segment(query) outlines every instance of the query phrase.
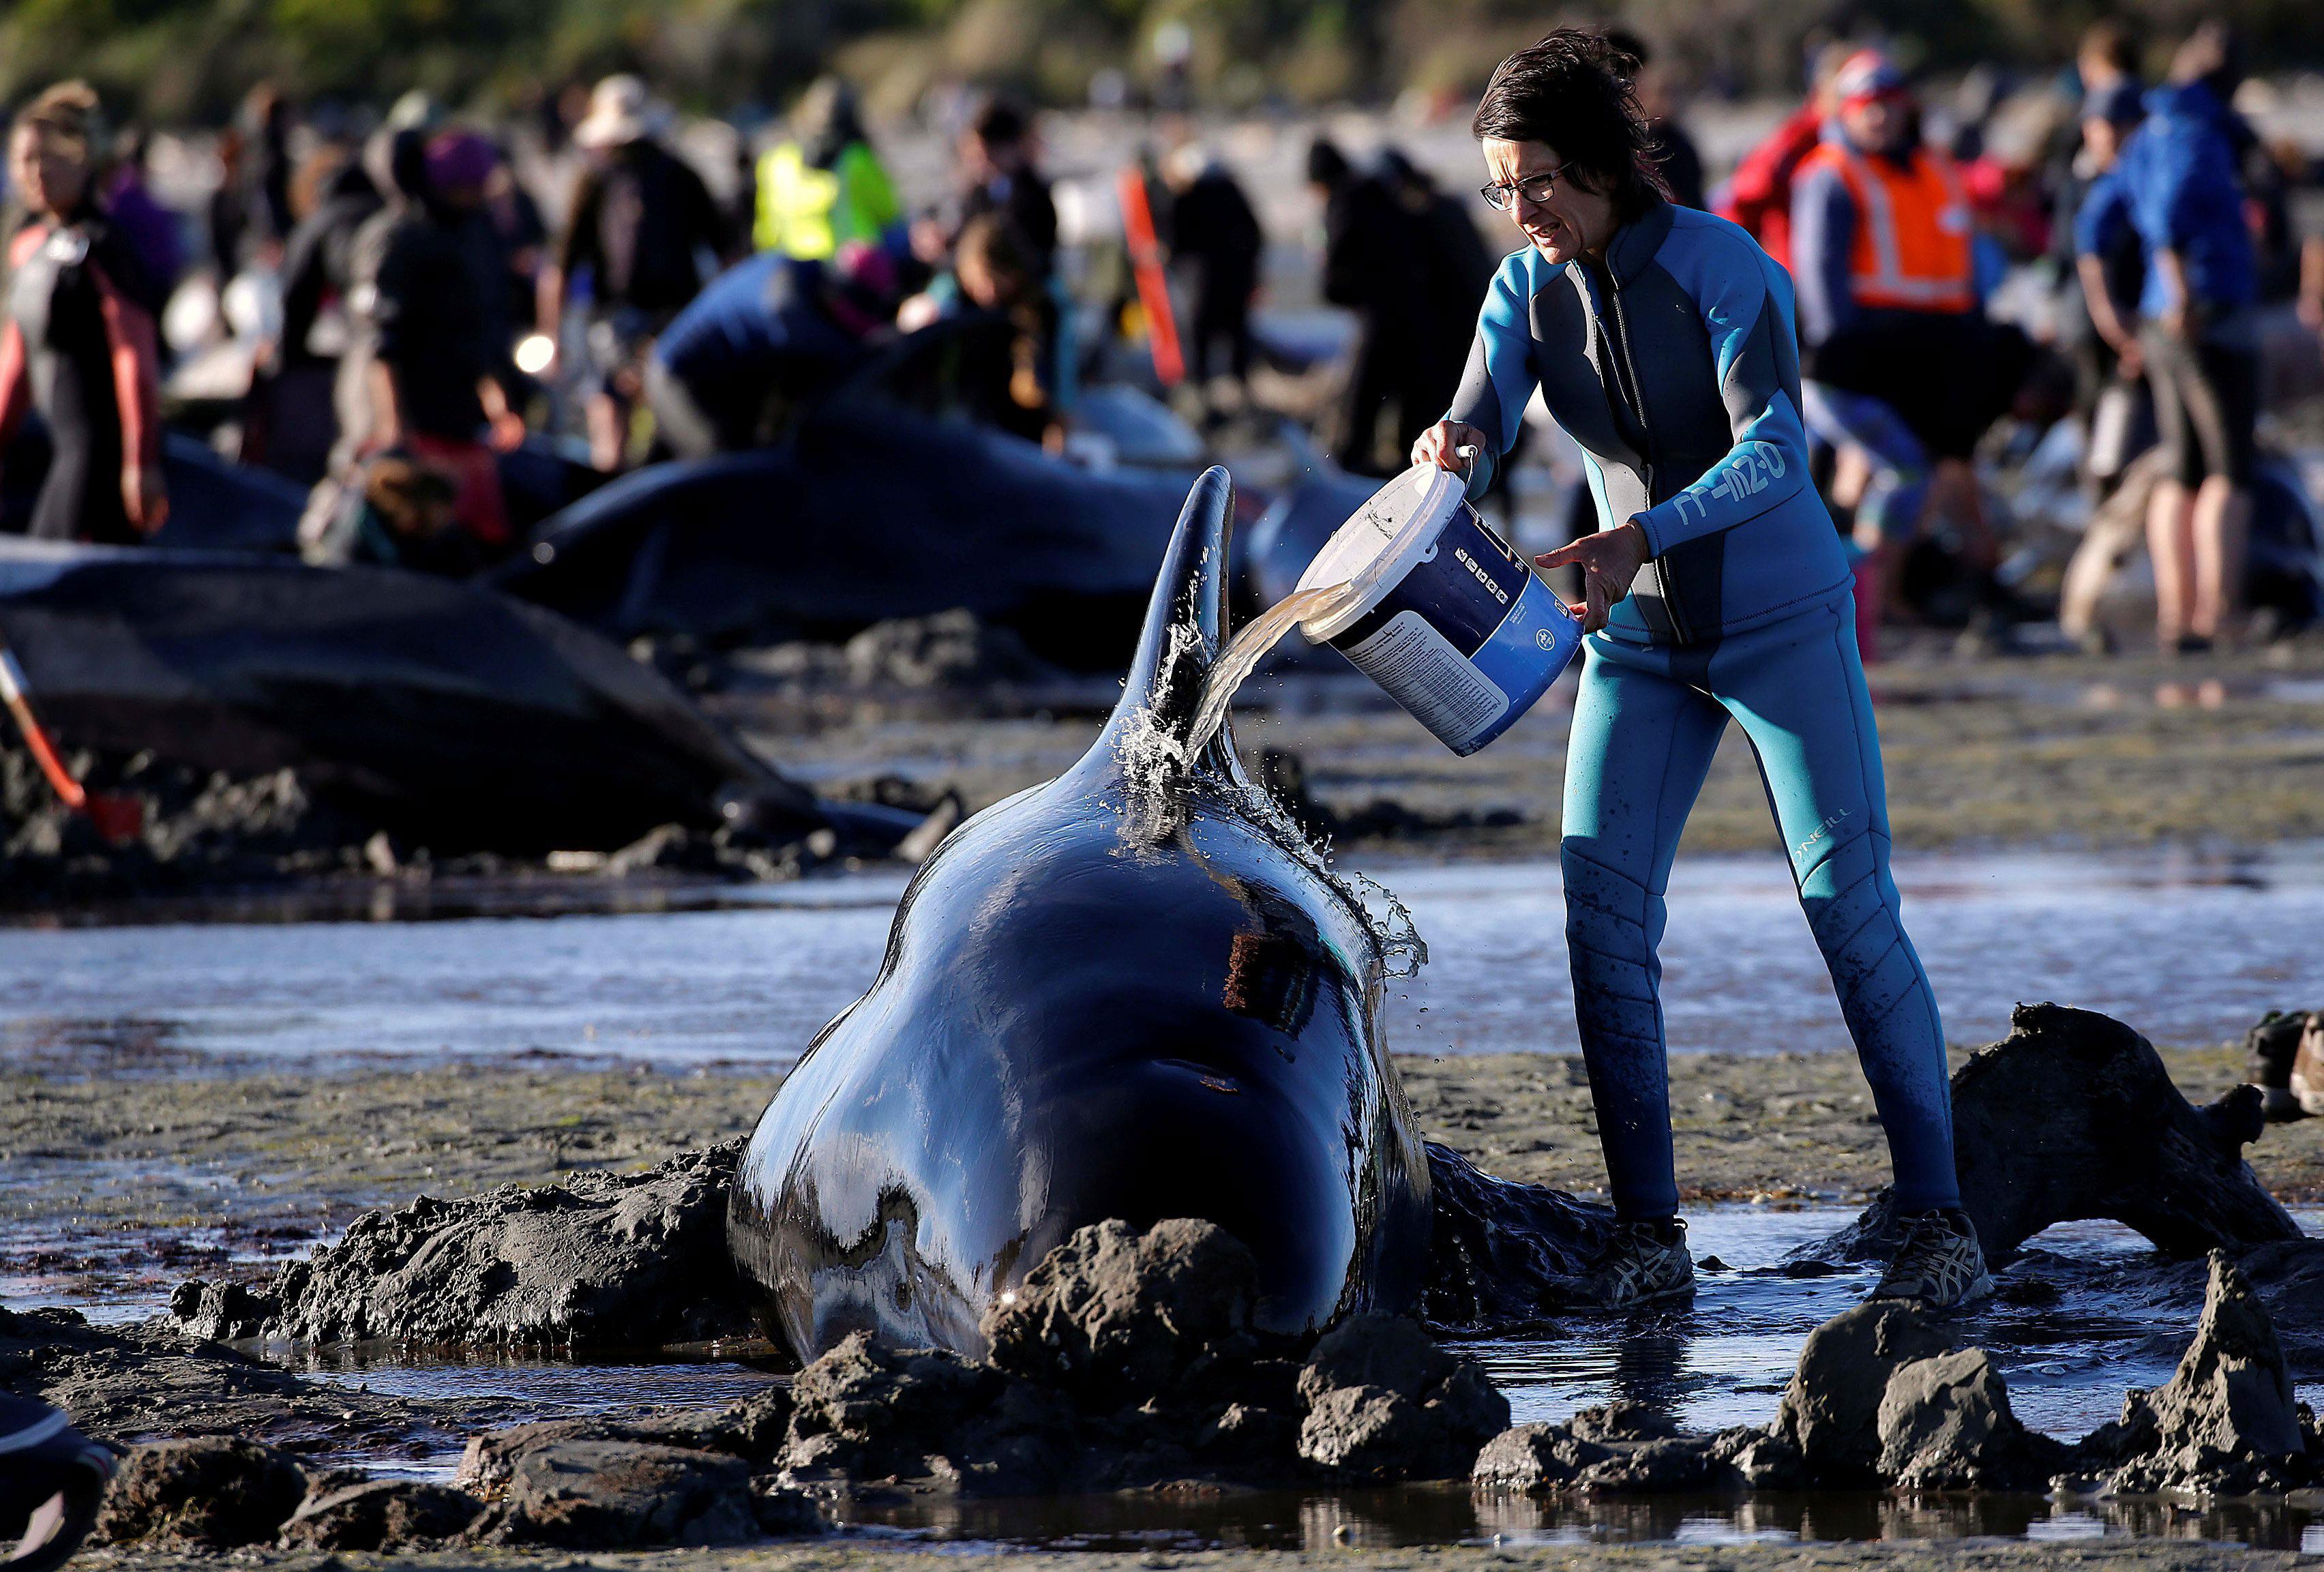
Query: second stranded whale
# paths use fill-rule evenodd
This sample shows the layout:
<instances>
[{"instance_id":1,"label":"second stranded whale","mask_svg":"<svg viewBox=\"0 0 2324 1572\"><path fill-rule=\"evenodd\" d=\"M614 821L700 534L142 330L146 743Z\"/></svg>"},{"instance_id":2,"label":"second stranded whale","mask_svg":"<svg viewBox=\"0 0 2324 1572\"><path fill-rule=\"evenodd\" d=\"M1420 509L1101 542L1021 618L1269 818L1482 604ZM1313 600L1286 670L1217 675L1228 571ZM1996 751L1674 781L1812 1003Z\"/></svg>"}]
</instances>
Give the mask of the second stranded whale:
<instances>
[{"instance_id":1,"label":"second stranded whale","mask_svg":"<svg viewBox=\"0 0 2324 1572\"><path fill-rule=\"evenodd\" d=\"M1534 1284L1571 1271L1602 1216L1553 1193L1499 1184L1420 1139L1379 1030L1388 947L1358 901L1240 771L1226 728L1190 748L1200 695L1220 652L1232 485L1214 467L1190 492L1163 565L1121 699L1098 740L1073 768L971 818L921 867L901 901L878 980L819 1035L763 1114L746 1150L728 1214L730 1246L769 1331L807 1361L860 1328L888 1343L983 1353L982 1312L1077 1227L1114 1217L1142 1229L1167 1216L1205 1217L1249 1244L1261 1268L1259 1325L1298 1334L1361 1308L1414 1309L1428 1296L1459 1319L1490 1310L1480 1271Z\"/></svg>"}]
</instances>

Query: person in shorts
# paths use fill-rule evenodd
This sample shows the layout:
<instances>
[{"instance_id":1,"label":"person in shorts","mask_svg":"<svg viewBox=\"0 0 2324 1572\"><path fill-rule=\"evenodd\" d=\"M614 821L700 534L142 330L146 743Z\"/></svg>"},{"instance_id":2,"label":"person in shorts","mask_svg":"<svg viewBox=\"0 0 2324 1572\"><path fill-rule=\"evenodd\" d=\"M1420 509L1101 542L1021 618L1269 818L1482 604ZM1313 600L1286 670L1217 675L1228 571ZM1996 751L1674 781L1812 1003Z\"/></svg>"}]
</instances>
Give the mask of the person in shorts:
<instances>
[{"instance_id":1,"label":"person in shorts","mask_svg":"<svg viewBox=\"0 0 2324 1572\"><path fill-rule=\"evenodd\" d=\"M2140 309L2146 324L2140 341L2169 466L2150 503L2146 526L2156 585L2158 641L2165 652L2199 652L2234 631L2241 608L2260 373L2256 328L2257 259L2243 209L2238 153L2247 132L2228 103L2242 74L2236 40L2223 25L2207 23L2179 48L2166 84L2147 96L2148 116L2124 147L2118 169L2148 260Z\"/></svg>"}]
</instances>

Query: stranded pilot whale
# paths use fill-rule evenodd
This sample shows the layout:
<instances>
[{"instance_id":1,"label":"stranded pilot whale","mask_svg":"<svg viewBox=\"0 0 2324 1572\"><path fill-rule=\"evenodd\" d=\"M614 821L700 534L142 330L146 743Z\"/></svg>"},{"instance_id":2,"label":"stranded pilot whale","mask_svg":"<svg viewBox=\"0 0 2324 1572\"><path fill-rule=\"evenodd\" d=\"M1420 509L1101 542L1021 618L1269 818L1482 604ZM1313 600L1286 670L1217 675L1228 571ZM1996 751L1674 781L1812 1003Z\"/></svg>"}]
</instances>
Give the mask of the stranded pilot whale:
<instances>
[{"instance_id":1,"label":"stranded pilot whale","mask_svg":"<svg viewBox=\"0 0 2324 1572\"><path fill-rule=\"evenodd\" d=\"M764 1112L746 1149L728 1213L730 1247L768 1330L806 1362L860 1328L888 1343L982 1354L982 1313L1077 1227L1114 1217L1142 1229L1167 1216L1210 1219L1251 1247L1260 1269L1259 1325L1288 1335L1314 1331L1356 1309L1408 1310L1420 1300L1431 1248L1431 1166L1379 1031L1388 957L1360 904L1242 772L1224 728L1189 759L1185 747L1204 679L1220 652L1232 488L1224 470L1212 468L1189 493L1157 583L1121 700L1090 752L1060 777L996 804L960 827L918 870L901 902L878 980L819 1035Z\"/></svg>"}]
</instances>

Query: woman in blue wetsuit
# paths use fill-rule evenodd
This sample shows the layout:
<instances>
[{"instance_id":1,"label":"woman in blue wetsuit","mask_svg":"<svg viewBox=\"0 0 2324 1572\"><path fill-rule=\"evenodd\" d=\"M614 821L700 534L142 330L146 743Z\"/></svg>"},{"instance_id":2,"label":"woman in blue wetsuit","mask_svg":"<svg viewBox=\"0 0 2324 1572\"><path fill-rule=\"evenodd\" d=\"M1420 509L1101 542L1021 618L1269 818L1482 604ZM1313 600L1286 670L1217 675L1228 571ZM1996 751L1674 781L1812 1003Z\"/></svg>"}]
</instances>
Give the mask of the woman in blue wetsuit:
<instances>
[{"instance_id":1,"label":"woman in blue wetsuit","mask_svg":"<svg viewBox=\"0 0 2324 1572\"><path fill-rule=\"evenodd\" d=\"M1601 529L1536 560L1583 570L1586 652L1565 780L1562 857L1579 1030L1620 1226L1596 1277L1601 1298L1617 1305L1691 1293L1693 1272L1677 1214L1657 954L1668 875L1683 825L1730 717L1752 743L1812 929L1823 953L1890 1143L1902 1240L1875 1295L1954 1306L1991 1286L1956 1183L1944 1039L1931 986L1899 920L1877 730L1855 641L1849 563L1807 472L1792 287L1787 274L1737 225L1668 200L1628 79L1631 63L1592 32L1563 28L1501 63L1472 121L1490 175L1484 198L1513 218L1529 244L1503 261L1481 314L1464 382L1446 418L1419 438L1414 460L1459 469L1475 451L1472 495L1489 485L1534 391L1583 449Z\"/></svg>"}]
</instances>

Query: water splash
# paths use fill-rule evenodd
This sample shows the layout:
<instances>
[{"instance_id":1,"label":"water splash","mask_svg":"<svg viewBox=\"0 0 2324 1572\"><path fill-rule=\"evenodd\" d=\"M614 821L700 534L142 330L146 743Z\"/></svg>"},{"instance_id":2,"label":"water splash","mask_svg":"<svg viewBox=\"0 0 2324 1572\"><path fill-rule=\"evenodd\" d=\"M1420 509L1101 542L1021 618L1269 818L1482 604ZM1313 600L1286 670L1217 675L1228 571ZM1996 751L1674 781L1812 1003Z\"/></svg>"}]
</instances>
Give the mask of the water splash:
<instances>
[{"instance_id":1,"label":"water splash","mask_svg":"<svg viewBox=\"0 0 2324 1572\"><path fill-rule=\"evenodd\" d=\"M1122 808L1126 846L1133 849L1151 846L1180 830L1191 816L1193 778L1202 752L1223 724L1231 693L1268 649L1304 616L1326 612L1350 591L1345 584L1294 595L1247 625L1212 668L1187 741L1182 743L1148 707L1132 712L1116 737L1113 752L1127 794ZM1387 977L1414 976L1427 961L1428 950L1407 906L1390 889L1366 875L1343 872L1333 864L1329 841L1314 839L1265 784L1239 772L1216 782L1234 792L1240 814L1307 867L1360 920L1371 938ZM1160 694L1173 690L1178 662L1199 651L1203 642L1197 627L1180 622L1170 626L1152 690Z\"/></svg>"},{"instance_id":2,"label":"water splash","mask_svg":"<svg viewBox=\"0 0 2324 1572\"><path fill-rule=\"evenodd\" d=\"M1292 628L1304 622L1326 618L1352 604L1359 596L1352 583L1344 583L1296 591L1254 618L1231 638L1207 676L1189 737L1189 750L1199 751L1222 725L1234 694L1268 652Z\"/></svg>"},{"instance_id":3,"label":"water splash","mask_svg":"<svg viewBox=\"0 0 2324 1572\"><path fill-rule=\"evenodd\" d=\"M1380 948L1387 977L1408 977L1416 976L1428 962L1429 951L1408 907L1391 889L1360 872L1348 876Z\"/></svg>"},{"instance_id":4,"label":"water splash","mask_svg":"<svg viewBox=\"0 0 2324 1572\"><path fill-rule=\"evenodd\" d=\"M1182 743L1148 705L1130 713L1116 736L1113 752L1127 794L1122 809L1126 840L1134 845L1149 845L1174 833L1186 819L1185 786L1199 750ZM1199 629L1185 621L1171 624L1149 692L1166 695L1176 687L1177 663L1200 651L1204 640Z\"/></svg>"}]
</instances>

